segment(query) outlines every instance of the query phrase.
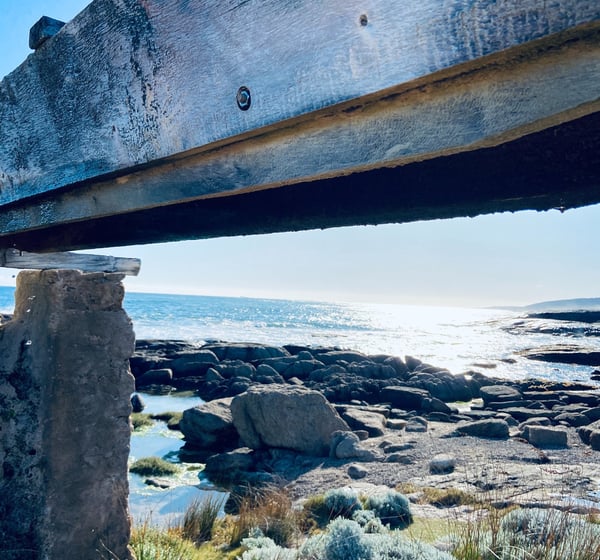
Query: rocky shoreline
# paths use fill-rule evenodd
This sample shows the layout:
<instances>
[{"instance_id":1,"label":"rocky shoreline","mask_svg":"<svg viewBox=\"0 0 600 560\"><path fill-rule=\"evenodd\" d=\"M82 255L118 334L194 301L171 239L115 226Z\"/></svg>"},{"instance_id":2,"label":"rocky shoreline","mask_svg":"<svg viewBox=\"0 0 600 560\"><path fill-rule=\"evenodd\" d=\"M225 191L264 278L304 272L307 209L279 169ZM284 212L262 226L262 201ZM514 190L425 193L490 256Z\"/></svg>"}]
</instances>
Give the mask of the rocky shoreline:
<instances>
[{"instance_id":1,"label":"rocky shoreline","mask_svg":"<svg viewBox=\"0 0 600 560\"><path fill-rule=\"evenodd\" d=\"M185 411L179 425L186 439L183 454L206 463L206 473L216 484L238 489L268 483L286 486L297 500L340 486L411 488L416 497L427 487L458 489L499 503L600 512L600 394L596 386L579 383L550 383L530 379L516 383L472 371L457 375L409 356L367 355L337 348L317 348L212 342L199 347L182 341L139 341L130 365L138 390L153 390L157 385L196 392L207 403ZM430 508L421 514L442 516L440 509Z\"/></svg>"}]
</instances>

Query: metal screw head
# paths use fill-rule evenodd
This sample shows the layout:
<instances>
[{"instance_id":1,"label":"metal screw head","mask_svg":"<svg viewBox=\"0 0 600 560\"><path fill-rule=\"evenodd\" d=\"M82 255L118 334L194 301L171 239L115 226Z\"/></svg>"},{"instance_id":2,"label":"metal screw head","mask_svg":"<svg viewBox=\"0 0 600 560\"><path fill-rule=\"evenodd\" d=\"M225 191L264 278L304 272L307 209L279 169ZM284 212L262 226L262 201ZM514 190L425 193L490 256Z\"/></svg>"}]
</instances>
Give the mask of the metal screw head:
<instances>
[{"instance_id":1,"label":"metal screw head","mask_svg":"<svg viewBox=\"0 0 600 560\"><path fill-rule=\"evenodd\" d=\"M247 87L243 86L238 89L236 96L237 105L242 111L246 111L250 108L251 104L251 96L250 91Z\"/></svg>"}]
</instances>

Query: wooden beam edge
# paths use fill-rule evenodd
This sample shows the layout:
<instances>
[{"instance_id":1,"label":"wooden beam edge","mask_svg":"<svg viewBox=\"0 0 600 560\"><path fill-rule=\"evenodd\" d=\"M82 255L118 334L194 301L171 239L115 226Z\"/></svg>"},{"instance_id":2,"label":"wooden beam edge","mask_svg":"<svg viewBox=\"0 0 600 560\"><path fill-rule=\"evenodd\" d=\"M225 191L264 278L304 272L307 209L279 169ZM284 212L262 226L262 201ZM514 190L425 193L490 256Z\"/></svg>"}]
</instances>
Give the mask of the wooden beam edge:
<instances>
[{"instance_id":1,"label":"wooden beam edge","mask_svg":"<svg viewBox=\"0 0 600 560\"><path fill-rule=\"evenodd\" d=\"M46 253L33 253L10 248L0 250L0 267L20 269L73 269L85 272L120 273L131 276L137 276L141 266L141 260L136 258L117 257L101 255L68 252Z\"/></svg>"}]
</instances>

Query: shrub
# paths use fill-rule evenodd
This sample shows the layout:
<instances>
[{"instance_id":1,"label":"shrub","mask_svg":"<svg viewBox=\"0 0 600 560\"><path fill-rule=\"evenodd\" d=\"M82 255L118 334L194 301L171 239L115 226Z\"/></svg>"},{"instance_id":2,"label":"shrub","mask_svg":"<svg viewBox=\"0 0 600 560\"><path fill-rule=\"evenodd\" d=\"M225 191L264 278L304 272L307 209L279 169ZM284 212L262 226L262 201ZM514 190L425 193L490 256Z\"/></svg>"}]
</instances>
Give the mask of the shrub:
<instances>
[{"instance_id":1,"label":"shrub","mask_svg":"<svg viewBox=\"0 0 600 560\"><path fill-rule=\"evenodd\" d=\"M452 556L445 552L440 551L430 545L417 541L408 540L400 532L386 530L382 533L366 534L356 522L348 519L338 518L330 523L325 533L311 536L298 550L298 560L455 560Z\"/></svg>"},{"instance_id":2,"label":"shrub","mask_svg":"<svg viewBox=\"0 0 600 560\"><path fill-rule=\"evenodd\" d=\"M357 510L362 509L362 505L356 492L347 488L340 488L327 491L324 496L324 505L328 513L329 519L333 519L340 517L351 518L352 516Z\"/></svg>"},{"instance_id":3,"label":"shrub","mask_svg":"<svg viewBox=\"0 0 600 560\"><path fill-rule=\"evenodd\" d=\"M129 470L134 473L144 476L161 476L177 474L180 470L178 466L158 457L145 457L147 458L142 458L136 461L130 466Z\"/></svg>"},{"instance_id":4,"label":"shrub","mask_svg":"<svg viewBox=\"0 0 600 560\"><path fill-rule=\"evenodd\" d=\"M372 548L372 543L366 539L364 534L359 524L354 521L342 518L339 518L332 521L328 527L328 533L324 548L325 556L326 560L369 560L373 557Z\"/></svg>"},{"instance_id":5,"label":"shrub","mask_svg":"<svg viewBox=\"0 0 600 560\"><path fill-rule=\"evenodd\" d=\"M510 512L502 519L497 543L497 547L501 553L501 558L507 558L510 550L521 549L527 551L528 558L558 560L575 558L579 560L598 559L600 554L600 528L575 515L550 509L518 509Z\"/></svg>"},{"instance_id":6,"label":"shrub","mask_svg":"<svg viewBox=\"0 0 600 560\"><path fill-rule=\"evenodd\" d=\"M224 500L220 497L209 496L202 499L193 500L188 506L184 514L181 527L182 535L186 538L198 544L210 540L214 524L221 510Z\"/></svg>"},{"instance_id":7,"label":"shrub","mask_svg":"<svg viewBox=\"0 0 600 560\"><path fill-rule=\"evenodd\" d=\"M371 560L455 560L453 556L437 549L431 545L422 542L407 539L400 533L396 531L389 531L383 534L367 535L366 538L370 541L371 545L372 555Z\"/></svg>"},{"instance_id":8,"label":"shrub","mask_svg":"<svg viewBox=\"0 0 600 560\"><path fill-rule=\"evenodd\" d=\"M276 544L271 538L265 537L259 529L255 529L250 531L250 536L242 540L242 546L246 548L239 560L296 560L296 551L291 549L281 547Z\"/></svg>"},{"instance_id":9,"label":"shrub","mask_svg":"<svg viewBox=\"0 0 600 560\"><path fill-rule=\"evenodd\" d=\"M388 525L393 529L403 529L409 526L413 520L408 499L402 494L393 490L389 490L384 493L369 496L365 504L366 509L372 510L380 518L383 523Z\"/></svg>"},{"instance_id":10,"label":"shrub","mask_svg":"<svg viewBox=\"0 0 600 560\"><path fill-rule=\"evenodd\" d=\"M514 509L502 517L497 524L492 524L486 519L487 531L482 529L481 523L471 528L460 537L454 552L455 557L460 560L598 560L600 556L600 528L577 515L550 509L532 509Z\"/></svg>"}]
</instances>

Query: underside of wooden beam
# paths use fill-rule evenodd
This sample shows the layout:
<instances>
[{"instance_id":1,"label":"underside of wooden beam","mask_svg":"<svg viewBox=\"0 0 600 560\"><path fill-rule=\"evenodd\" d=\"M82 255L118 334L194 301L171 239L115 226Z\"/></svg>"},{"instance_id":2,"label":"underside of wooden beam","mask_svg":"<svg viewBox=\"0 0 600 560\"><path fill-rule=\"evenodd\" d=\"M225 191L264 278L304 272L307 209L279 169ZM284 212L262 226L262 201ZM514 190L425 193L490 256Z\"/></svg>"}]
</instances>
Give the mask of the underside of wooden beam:
<instances>
[{"instance_id":1,"label":"underside of wooden beam","mask_svg":"<svg viewBox=\"0 0 600 560\"><path fill-rule=\"evenodd\" d=\"M126 275L137 276L140 269L141 263L140 259L87 254L73 253L68 252L39 254L22 251L15 249L0 249L0 267L20 269L72 269L87 272L121 273Z\"/></svg>"},{"instance_id":2,"label":"underside of wooden beam","mask_svg":"<svg viewBox=\"0 0 600 560\"><path fill-rule=\"evenodd\" d=\"M207 199L185 204L166 206L125 215L117 215L23 233L8 237L16 246L41 251L55 250L64 246L74 249L94 247L97 242L106 247L120 245L324 228L363 224L397 223L483 214L503 211L565 209L600 202L600 167L597 162L600 151L600 115L596 114L492 148L458 154L396 168L386 168L313 182L225 197Z\"/></svg>"},{"instance_id":3,"label":"underside of wooden beam","mask_svg":"<svg viewBox=\"0 0 600 560\"><path fill-rule=\"evenodd\" d=\"M558 0L549 4L531 0L409 0L400 6L391 0L252 2L236 0L183 3L176 1L97 0L48 40L0 85L0 246L39 252L363 224L400 222L510 210L562 208L600 202L598 189L600 161L600 4L586 0Z\"/></svg>"}]
</instances>

